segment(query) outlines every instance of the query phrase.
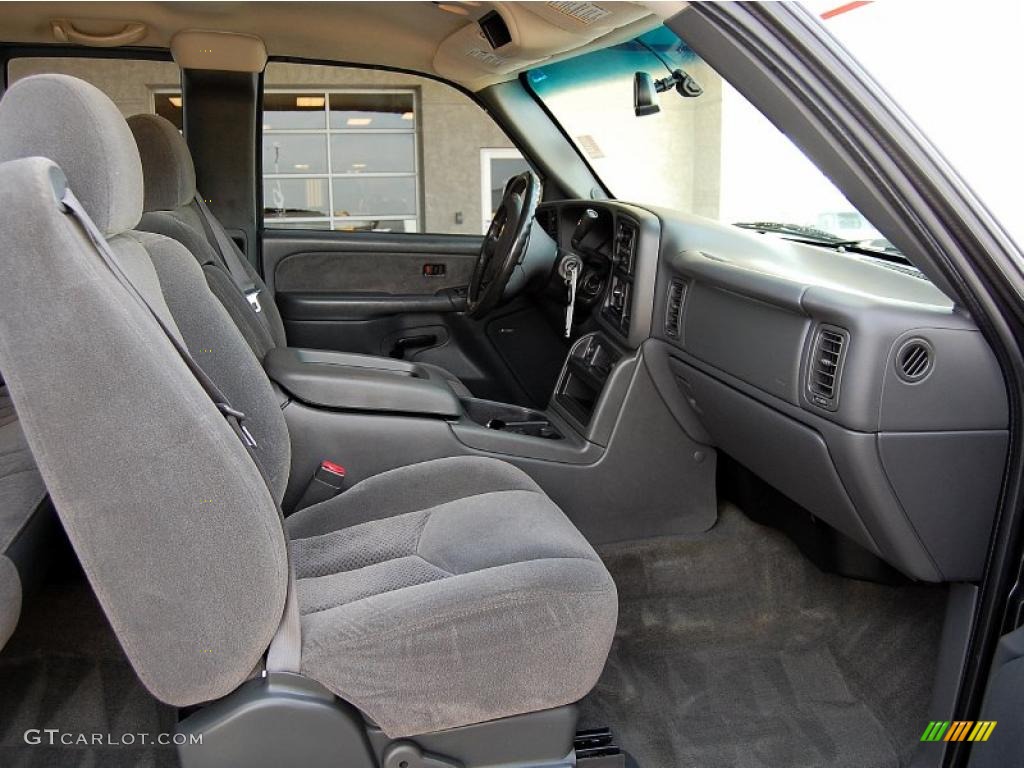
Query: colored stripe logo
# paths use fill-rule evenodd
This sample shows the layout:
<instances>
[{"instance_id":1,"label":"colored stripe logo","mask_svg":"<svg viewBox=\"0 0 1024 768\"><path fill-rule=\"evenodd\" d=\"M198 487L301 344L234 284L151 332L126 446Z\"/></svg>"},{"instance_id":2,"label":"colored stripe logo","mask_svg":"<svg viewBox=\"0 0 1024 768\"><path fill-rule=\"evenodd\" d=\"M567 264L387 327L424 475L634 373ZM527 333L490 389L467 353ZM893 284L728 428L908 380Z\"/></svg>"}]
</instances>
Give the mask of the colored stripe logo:
<instances>
[{"instance_id":1,"label":"colored stripe logo","mask_svg":"<svg viewBox=\"0 0 1024 768\"><path fill-rule=\"evenodd\" d=\"M998 721L931 721L920 738L921 742L956 741L984 742L988 740Z\"/></svg>"}]
</instances>

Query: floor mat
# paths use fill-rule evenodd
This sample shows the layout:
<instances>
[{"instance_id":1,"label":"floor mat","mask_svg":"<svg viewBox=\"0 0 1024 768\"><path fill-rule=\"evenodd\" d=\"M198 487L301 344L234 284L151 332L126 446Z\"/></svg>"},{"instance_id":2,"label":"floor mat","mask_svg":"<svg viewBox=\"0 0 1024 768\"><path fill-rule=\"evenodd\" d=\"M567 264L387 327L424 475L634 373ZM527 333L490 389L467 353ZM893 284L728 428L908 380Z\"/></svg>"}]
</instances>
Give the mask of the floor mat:
<instances>
[{"instance_id":1,"label":"floor mat","mask_svg":"<svg viewBox=\"0 0 1024 768\"><path fill-rule=\"evenodd\" d=\"M620 623L605 671L595 690L583 702L581 727L612 726L618 741L640 768L687 766L710 768L894 767L906 764L923 728L947 591L941 586L888 587L821 573L778 531L753 523L734 507L724 507L718 524L704 536L619 544L600 550L619 587Z\"/></svg>"},{"instance_id":2,"label":"floor mat","mask_svg":"<svg viewBox=\"0 0 1024 768\"><path fill-rule=\"evenodd\" d=\"M138 681L81 572L54 578L26 602L17 630L0 654L0 765L9 768L93 768L169 768L178 764L174 747L138 746L142 734L151 739L162 733L173 733L177 713L152 697ZM110 746L50 746L44 729L59 729L64 740L95 734L126 741L130 738L135 744ZM42 744L26 745L25 733L37 728Z\"/></svg>"}]
</instances>

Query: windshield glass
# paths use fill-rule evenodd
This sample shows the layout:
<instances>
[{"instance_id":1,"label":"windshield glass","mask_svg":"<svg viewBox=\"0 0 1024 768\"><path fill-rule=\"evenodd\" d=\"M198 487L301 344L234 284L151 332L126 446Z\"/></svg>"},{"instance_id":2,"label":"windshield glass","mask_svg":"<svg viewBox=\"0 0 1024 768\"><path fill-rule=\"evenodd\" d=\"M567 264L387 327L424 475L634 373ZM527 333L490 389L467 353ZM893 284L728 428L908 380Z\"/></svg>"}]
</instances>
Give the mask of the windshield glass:
<instances>
[{"instance_id":1,"label":"windshield glass","mask_svg":"<svg viewBox=\"0 0 1024 768\"><path fill-rule=\"evenodd\" d=\"M1019 244L1024 247L1024 218L1020 212L1020 180L1024 175L1024 153L1020 149L1020 137L1024 129L1024 110L1021 106L1018 79L1022 61L1020 41L1024 35L1024 3L992 3L976 6L977 12L963 13L967 6L955 0L930 0L924 14L922 4L910 2L838 2L834 0L804 0L804 4L822 20L823 25L845 45L942 153Z\"/></svg>"},{"instance_id":2,"label":"windshield glass","mask_svg":"<svg viewBox=\"0 0 1024 768\"><path fill-rule=\"evenodd\" d=\"M895 254L895 249L788 139L664 25L633 40L528 71L527 82L560 124L610 192L618 199L687 212L779 236ZM639 117L634 114L634 73L644 72L661 81L678 68L694 79L703 91L698 97L683 97L672 87L659 95L660 112Z\"/></svg>"}]
</instances>

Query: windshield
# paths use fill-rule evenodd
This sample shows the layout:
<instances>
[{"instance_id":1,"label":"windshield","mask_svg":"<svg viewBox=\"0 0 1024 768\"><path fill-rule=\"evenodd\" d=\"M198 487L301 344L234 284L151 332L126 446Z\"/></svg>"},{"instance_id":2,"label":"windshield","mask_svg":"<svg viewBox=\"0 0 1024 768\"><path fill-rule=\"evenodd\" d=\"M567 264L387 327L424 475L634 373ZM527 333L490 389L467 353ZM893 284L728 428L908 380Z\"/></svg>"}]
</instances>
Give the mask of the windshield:
<instances>
[{"instance_id":1,"label":"windshield","mask_svg":"<svg viewBox=\"0 0 1024 768\"><path fill-rule=\"evenodd\" d=\"M619 199L696 214L771 235L895 255L894 247L875 229L788 139L664 25L633 40L527 72L527 82L564 129L610 192ZM684 97L671 87L659 95L659 112L638 118L634 113L633 91L635 72L646 72L655 80L667 79L678 68L694 79L703 91L698 97Z\"/></svg>"}]
</instances>

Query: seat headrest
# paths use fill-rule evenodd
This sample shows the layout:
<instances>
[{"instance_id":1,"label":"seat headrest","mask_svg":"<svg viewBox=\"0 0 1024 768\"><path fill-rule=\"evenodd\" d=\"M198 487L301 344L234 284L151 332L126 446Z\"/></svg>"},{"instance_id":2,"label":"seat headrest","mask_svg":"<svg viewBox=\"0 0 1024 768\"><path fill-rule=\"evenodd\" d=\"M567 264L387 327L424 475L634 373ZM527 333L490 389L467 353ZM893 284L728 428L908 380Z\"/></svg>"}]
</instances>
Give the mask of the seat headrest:
<instances>
[{"instance_id":1,"label":"seat headrest","mask_svg":"<svg viewBox=\"0 0 1024 768\"><path fill-rule=\"evenodd\" d=\"M59 166L67 177L68 183L101 232L108 237L134 228L141 218L143 198L143 174L136 145L124 119L117 107L105 94L91 84L67 75L45 74L26 78L15 83L0 101L0 162L35 156L48 158Z\"/></svg>"},{"instance_id":2,"label":"seat headrest","mask_svg":"<svg viewBox=\"0 0 1024 768\"><path fill-rule=\"evenodd\" d=\"M144 208L145 212L173 210L189 204L196 196L196 174L190 151L182 135L172 123L161 116L150 114L136 114L127 120L138 147L144 176Z\"/></svg>"}]
</instances>

